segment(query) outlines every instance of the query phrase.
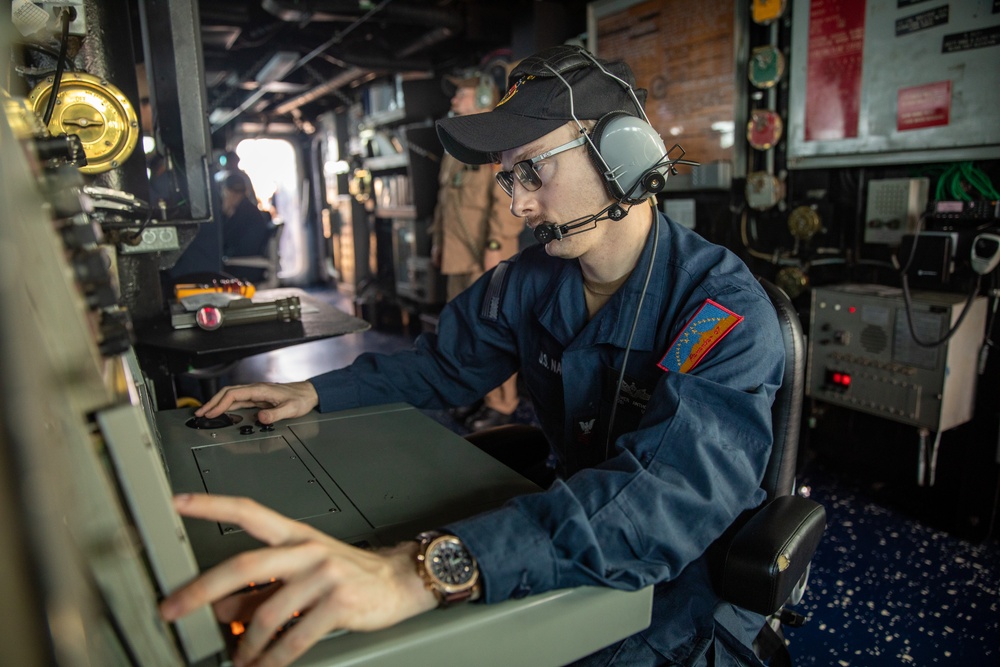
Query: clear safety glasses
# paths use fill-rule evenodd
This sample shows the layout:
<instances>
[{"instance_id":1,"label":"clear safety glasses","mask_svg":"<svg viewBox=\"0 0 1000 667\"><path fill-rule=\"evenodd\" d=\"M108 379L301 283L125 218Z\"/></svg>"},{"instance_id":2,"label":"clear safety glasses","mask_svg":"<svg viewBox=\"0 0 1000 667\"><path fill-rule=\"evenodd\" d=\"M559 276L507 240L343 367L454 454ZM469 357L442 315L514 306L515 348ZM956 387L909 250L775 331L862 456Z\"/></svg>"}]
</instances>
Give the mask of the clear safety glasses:
<instances>
[{"instance_id":1,"label":"clear safety glasses","mask_svg":"<svg viewBox=\"0 0 1000 667\"><path fill-rule=\"evenodd\" d=\"M537 191L543 184L534 166L538 162L586 143L586 137L582 136L571 141L531 158L515 163L510 171L501 171L496 174L496 180L502 188L508 195L512 197L515 177L527 191Z\"/></svg>"}]
</instances>

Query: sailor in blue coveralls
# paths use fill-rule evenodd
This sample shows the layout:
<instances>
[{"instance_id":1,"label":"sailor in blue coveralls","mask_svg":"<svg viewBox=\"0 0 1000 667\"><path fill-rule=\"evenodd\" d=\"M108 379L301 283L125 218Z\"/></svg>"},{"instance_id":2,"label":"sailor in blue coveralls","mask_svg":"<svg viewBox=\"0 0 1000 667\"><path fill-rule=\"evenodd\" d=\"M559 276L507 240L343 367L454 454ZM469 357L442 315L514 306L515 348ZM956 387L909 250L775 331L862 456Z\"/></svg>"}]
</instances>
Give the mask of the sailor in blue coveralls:
<instances>
[{"instance_id":1,"label":"sailor in blue coveralls","mask_svg":"<svg viewBox=\"0 0 1000 667\"><path fill-rule=\"evenodd\" d=\"M308 413L403 401L425 409L469 404L518 370L521 374L557 464L558 477L545 492L519 497L497 509L441 528L453 548L473 559L477 580L461 598L492 603L560 588L593 585L632 590L656 584L651 627L580 661L584 665L761 665L749 647L764 619L722 601L712 591L704 552L741 512L762 503L761 482L772 442L770 408L785 361L776 316L769 299L737 256L660 216L647 200L661 187L669 157L641 111L642 92L625 63L599 61L581 48L552 48L525 60L512 72L507 97L491 112L439 121L439 134L448 151L467 163L501 162L500 182L512 197L512 208L542 241L486 275L442 310L437 335L424 334L411 351L390 356L365 354L345 368L298 383L227 387L197 412L211 417L231 408L260 407L258 418L265 423ZM167 599L160 608L168 621L241 588L248 579L281 575L286 585L256 615L237 653L237 662L262 656L284 665L333 628L372 629L387 626L441 604L443 598L413 566L428 538L373 552L353 548L243 499L191 496L176 501L182 514L238 523L273 547L235 565L225 563ZM282 618L307 607L306 619L269 644Z\"/></svg>"}]
</instances>

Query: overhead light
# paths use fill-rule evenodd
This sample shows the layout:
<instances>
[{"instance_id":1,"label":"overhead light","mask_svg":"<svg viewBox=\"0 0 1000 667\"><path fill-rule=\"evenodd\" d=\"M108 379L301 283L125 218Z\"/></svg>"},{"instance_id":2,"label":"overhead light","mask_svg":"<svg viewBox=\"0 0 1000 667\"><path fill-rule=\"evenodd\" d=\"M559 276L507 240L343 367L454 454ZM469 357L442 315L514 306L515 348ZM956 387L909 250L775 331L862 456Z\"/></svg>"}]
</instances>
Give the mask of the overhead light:
<instances>
[{"instance_id":1,"label":"overhead light","mask_svg":"<svg viewBox=\"0 0 1000 667\"><path fill-rule=\"evenodd\" d=\"M279 51L274 54L255 76L255 80L261 84L265 84L281 80L289 73L299 60L300 56L297 52L285 51Z\"/></svg>"}]
</instances>

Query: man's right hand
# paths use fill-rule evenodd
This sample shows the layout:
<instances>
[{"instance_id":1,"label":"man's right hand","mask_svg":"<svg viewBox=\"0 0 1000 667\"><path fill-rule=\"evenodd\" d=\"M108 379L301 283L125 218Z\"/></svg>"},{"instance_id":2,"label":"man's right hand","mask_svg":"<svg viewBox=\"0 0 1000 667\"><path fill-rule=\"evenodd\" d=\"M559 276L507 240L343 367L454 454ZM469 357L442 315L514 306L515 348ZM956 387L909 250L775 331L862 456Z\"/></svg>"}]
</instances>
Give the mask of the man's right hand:
<instances>
[{"instance_id":1,"label":"man's right hand","mask_svg":"<svg viewBox=\"0 0 1000 667\"><path fill-rule=\"evenodd\" d=\"M310 381L303 381L283 384L271 383L258 383L247 385L234 385L226 387L195 411L196 416L217 417L228 410L253 407L260 408L256 418L262 423L269 424L282 420L305 415L317 406L319 401L315 388Z\"/></svg>"}]
</instances>

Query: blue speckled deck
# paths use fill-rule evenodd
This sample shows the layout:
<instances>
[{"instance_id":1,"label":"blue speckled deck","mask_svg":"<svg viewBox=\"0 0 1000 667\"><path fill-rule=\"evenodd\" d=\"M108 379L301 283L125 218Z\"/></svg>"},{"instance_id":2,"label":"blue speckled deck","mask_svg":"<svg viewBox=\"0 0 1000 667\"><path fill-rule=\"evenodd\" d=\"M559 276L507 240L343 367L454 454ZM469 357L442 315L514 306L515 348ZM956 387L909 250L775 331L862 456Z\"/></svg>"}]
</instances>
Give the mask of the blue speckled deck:
<instances>
[{"instance_id":1,"label":"blue speckled deck","mask_svg":"<svg viewBox=\"0 0 1000 667\"><path fill-rule=\"evenodd\" d=\"M973 545L875 504L856 489L820 472L801 480L812 489L811 497L826 506L829 525L814 559L807 594L795 610L809 618L804 627L786 629L786 638L796 666L880 667L884 665L959 665L967 667L994 667L1000 665L1000 546L995 542Z\"/></svg>"}]
</instances>

